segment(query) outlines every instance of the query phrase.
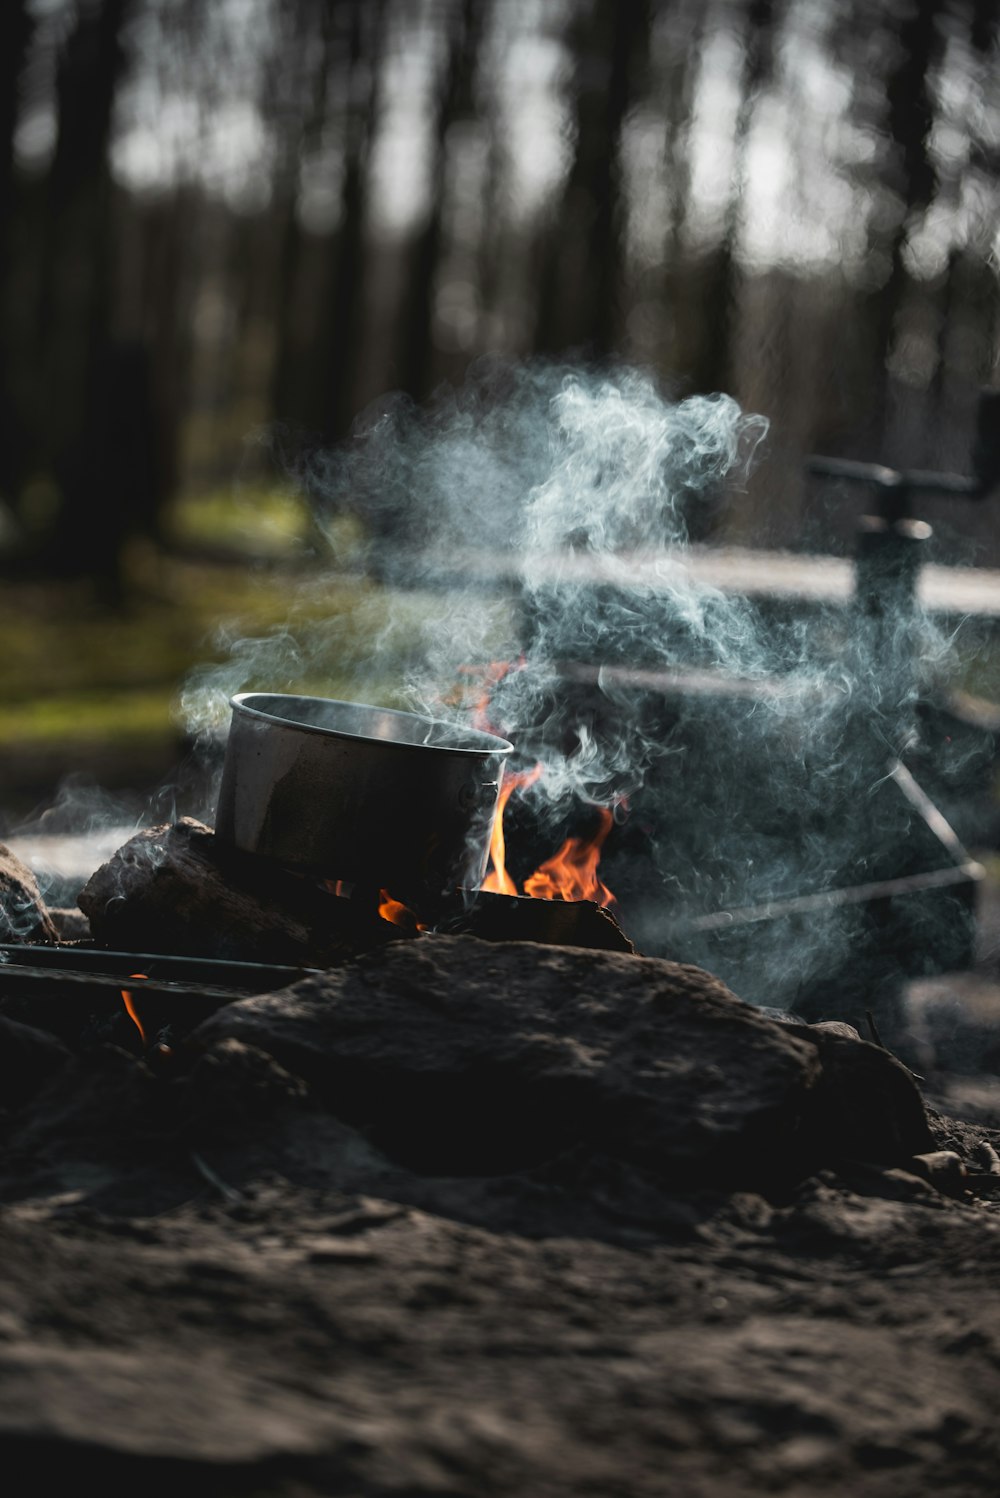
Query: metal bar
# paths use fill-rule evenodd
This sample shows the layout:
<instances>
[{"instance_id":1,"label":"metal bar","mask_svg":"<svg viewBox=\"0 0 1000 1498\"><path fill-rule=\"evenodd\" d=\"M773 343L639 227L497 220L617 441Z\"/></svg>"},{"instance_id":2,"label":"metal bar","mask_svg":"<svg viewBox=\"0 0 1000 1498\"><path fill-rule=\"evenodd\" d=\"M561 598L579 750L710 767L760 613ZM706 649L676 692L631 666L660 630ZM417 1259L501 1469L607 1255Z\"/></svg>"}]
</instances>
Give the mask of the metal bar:
<instances>
[{"instance_id":1,"label":"metal bar","mask_svg":"<svg viewBox=\"0 0 1000 1498\"><path fill-rule=\"evenodd\" d=\"M855 460L813 455L806 462L807 471L818 476L832 477L865 484L884 490L898 490L940 493L968 499L984 499L987 493L981 479L960 474L922 470L896 470L883 465Z\"/></svg>"},{"instance_id":2,"label":"metal bar","mask_svg":"<svg viewBox=\"0 0 1000 1498\"><path fill-rule=\"evenodd\" d=\"M0 966L0 992L5 983L15 982L19 985L46 986L51 991L64 985L111 989L120 994L122 988L129 988L142 995L162 995L213 998L228 1001L255 996L272 989L258 986L238 988L207 983L195 983L170 980L146 980L127 975L57 968L52 966L7 963ZM288 984L275 985L282 988Z\"/></svg>"},{"instance_id":3,"label":"metal bar","mask_svg":"<svg viewBox=\"0 0 1000 1498\"><path fill-rule=\"evenodd\" d=\"M970 860L960 866L938 869L890 880L857 885L770 901L757 906L739 907L684 919L682 914L668 924L671 932L691 931L700 932L721 930L737 925L821 912L827 910L891 899L928 890L975 883L984 878L986 870L975 861Z\"/></svg>"},{"instance_id":4,"label":"metal bar","mask_svg":"<svg viewBox=\"0 0 1000 1498\"><path fill-rule=\"evenodd\" d=\"M189 986L198 982L202 973L209 983L259 992L282 986L323 970L314 967L270 964L164 953L128 952L73 945L58 946L37 944L0 943L0 974L18 966L29 966L37 970L68 971L127 978L142 970L151 979L186 979Z\"/></svg>"}]
</instances>

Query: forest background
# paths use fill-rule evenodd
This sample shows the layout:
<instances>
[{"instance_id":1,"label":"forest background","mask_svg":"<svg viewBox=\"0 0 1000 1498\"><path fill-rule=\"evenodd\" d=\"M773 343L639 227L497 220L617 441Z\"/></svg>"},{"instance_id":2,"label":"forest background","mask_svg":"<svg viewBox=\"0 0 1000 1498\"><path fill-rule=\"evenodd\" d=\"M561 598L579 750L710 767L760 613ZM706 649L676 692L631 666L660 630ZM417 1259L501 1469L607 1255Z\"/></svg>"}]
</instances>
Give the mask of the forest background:
<instances>
[{"instance_id":1,"label":"forest background","mask_svg":"<svg viewBox=\"0 0 1000 1498\"><path fill-rule=\"evenodd\" d=\"M294 574L315 565L334 534L344 568L324 591L323 610L370 621L373 581L348 565L365 517L314 514L282 464L286 453L341 443L390 392L422 403L484 356L644 368L671 398L724 391L771 422L765 455L738 504L705 508L696 541L849 555L862 494L808 476L811 452L947 472L968 472L981 390L997 386L1000 349L1000 0L120 0L6 0L0 10L0 562L0 759L6 824L31 814L68 772L126 788L159 783L185 738L174 700L187 671L235 636L280 626ZM1000 566L1000 536L993 507L928 496L920 512L935 528L935 561Z\"/></svg>"}]
</instances>

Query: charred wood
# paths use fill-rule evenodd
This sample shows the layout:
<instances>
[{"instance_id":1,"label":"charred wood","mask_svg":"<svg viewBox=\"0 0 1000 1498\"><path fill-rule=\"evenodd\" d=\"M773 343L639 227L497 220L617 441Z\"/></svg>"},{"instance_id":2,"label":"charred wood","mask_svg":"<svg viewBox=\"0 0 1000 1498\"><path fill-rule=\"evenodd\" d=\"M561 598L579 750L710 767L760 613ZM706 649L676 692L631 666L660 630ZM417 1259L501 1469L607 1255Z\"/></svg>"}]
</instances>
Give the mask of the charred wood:
<instances>
[{"instance_id":1,"label":"charred wood","mask_svg":"<svg viewBox=\"0 0 1000 1498\"><path fill-rule=\"evenodd\" d=\"M97 943L112 948L283 964L335 965L357 952L406 935L357 901L340 898L323 886L256 855L245 853L220 841L209 827L187 816L172 825L159 825L136 834L95 872L77 899Z\"/></svg>"}]
</instances>

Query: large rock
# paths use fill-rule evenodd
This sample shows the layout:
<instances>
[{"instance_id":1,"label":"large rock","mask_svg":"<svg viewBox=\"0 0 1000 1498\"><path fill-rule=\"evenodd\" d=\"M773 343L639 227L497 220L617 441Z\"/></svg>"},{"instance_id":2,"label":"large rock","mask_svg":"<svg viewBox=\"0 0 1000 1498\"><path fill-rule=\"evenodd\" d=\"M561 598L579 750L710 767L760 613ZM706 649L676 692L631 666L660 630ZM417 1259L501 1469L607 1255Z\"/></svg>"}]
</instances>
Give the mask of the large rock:
<instances>
[{"instance_id":1,"label":"large rock","mask_svg":"<svg viewBox=\"0 0 1000 1498\"><path fill-rule=\"evenodd\" d=\"M241 1001L216 1012L193 1033L191 1044L208 1047L227 1037L253 1045L305 1080L339 1117L364 1128L368 1137L399 1162L431 1175L499 1173L538 1164L571 1147L591 1147L622 1156L680 1181L765 1182L798 1174L837 1149L829 1126L844 1114L842 1084L854 1091L855 1075L838 1046L836 1075L824 1076L819 1039L771 1020L702 970L659 960L526 943L488 944L469 937L432 937L386 947L343 969L312 978L280 993ZM920 1096L902 1067L879 1049L856 1040L863 1090L881 1090L887 1068L904 1096L881 1109L856 1100L878 1135L867 1151L852 1132L847 1155L899 1162L930 1144Z\"/></svg>"}]
</instances>

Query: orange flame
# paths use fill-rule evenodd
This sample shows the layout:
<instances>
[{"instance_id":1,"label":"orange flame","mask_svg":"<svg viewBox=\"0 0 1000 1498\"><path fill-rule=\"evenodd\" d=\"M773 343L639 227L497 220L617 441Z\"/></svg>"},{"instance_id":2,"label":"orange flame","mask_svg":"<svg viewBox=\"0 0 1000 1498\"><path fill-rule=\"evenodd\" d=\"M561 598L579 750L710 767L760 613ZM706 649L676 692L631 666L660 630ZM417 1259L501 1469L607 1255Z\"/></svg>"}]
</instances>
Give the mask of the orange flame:
<instances>
[{"instance_id":1,"label":"orange flame","mask_svg":"<svg viewBox=\"0 0 1000 1498\"><path fill-rule=\"evenodd\" d=\"M488 892L517 895L516 884L506 870L506 846L503 822L506 806L514 790L524 788L538 780L544 767L539 763L531 770L506 774L500 791L490 847L490 869L483 882L482 889Z\"/></svg>"},{"instance_id":2,"label":"orange flame","mask_svg":"<svg viewBox=\"0 0 1000 1498\"><path fill-rule=\"evenodd\" d=\"M524 881L524 893L532 898L557 899L568 901L591 900L605 906L611 905L616 898L598 877L596 872L603 844L613 824L613 814L608 808L599 808L600 825L594 836L588 839L573 837L567 838L558 852Z\"/></svg>"},{"instance_id":3,"label":"orange flame","mask_svg":"<svg viewBox=\"0 0 1000 1498\"><path fill-rule=\"evenodd\" d=\"M614 821L613 812L607 808L598 808L600 826L591 838L569 837L553 857L547 860L524 881L523 893L532 898L572 901L589 900L607 906L614 904L615 896L597 876L601 850ZM504 814L512 792L536 782L544 770L540 762L531 771L514 773L505 779L500 795L490 850L490 868L481 886L484 891L515 896L519 893L516 883L506 869L506 846L504 826Z\"/></svg>"},{"instance_id":4,"label":"orange flame","mask_svg":"<svg viewBox=\"0 0 1000 1498\"><path fill-rule=\"evenodd\" d=\"M123 988L121 992L125 1008L130 1017L138 1029L143 1045L148 1046L146 1034L133 1002L131 991ZM148 981L147 975L139 973L130 974L130 979L140 979Z\"/></svg>"},{"instance_id":5,"label":"orange flame","mask_svg":"<svg viewBox=\"0 0 1000 1498\"><path fill-rule=\"evenodd\" d=\"M612 810L598 807L600 826L591 838L569 837L553 857L547 860L524 881L524 894L532 898L572 901L591 900L606 906L614 903L615 897L596 873L604 842L614 822ZM505 813L512 793L536 782L543 773L543 765L539 762L531 771L507 772L501 790L491 839L488 871L481 886L483 891L517 897L519 892L515 881L506 869ZM523 669L527 661L523 654L517 661L488 663L482 666L462 668L465 675L477 677L481 687L480 696L470 707L472 726L490 732L498 732L488 717L493 689L510 671ZM398 919L379 909L386 919Z\"/></svg>"},{"instance_id":6,"label":"orange flame","mask_svg":"<svg viewBox=\"0 0 1000 1498\"><path fill-rule=\"evenodd\" d=\"M426 926L420 923L411 909L391 896L386 889L382 888L379 893L379 900L378 913L381 918L395 925L418 931L426 931Z\"/></svg>"}]
</instances>

